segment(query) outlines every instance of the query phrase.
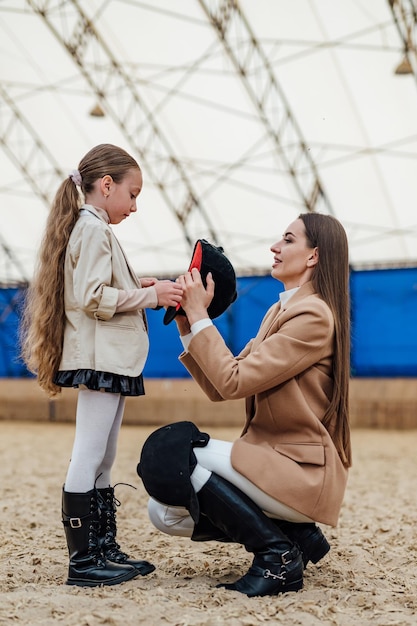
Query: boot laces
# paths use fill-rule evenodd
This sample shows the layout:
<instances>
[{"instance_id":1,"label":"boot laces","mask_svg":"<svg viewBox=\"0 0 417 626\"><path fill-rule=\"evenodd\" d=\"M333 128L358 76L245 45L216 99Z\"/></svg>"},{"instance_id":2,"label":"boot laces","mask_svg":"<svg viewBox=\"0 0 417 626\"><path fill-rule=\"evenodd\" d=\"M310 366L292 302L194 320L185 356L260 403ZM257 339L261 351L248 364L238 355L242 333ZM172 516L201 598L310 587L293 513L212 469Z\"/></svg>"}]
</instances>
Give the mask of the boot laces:
<instances>
[{"instance_id":1,"label":"boot laces","mask_svg":"<svg viewBox=\"0 0 417 626\"><path fill-rule=\"evenodd\" d=\"M111 505L114 512L117 507L121 506L121 501L116 498L115 493L115 488L120 485L128 486L136 490L137 488L133 485L123 482L118 482L112 487L108 487L112 490L113 494ZM94 487L96 491L98 501L101 506L100 508L104 508L111 503L106 500L102 494L96 486L96 483L102 474L101 472L96 478L95 482Z\"/></svg>"},{"instance_id":2,"label":"boot laces","mask_svg":"<svg viewBox=\"0 0 417 626\"><path fill-rule=\"evenodd\" d=\"M99 506L100 514L106 518L106 523L103 548L104 548L105 557L116 562L124 563L129 558L128 554L124 553L120 548L120 546L116 540L117 529L116 522L116 513L117 507L121 506L121 502L115 496L115 488L120 485L124 485L132 488L136 490L136 487L128 483L120 482L109 488L107 499L95 486ZM96 482L101 475L99 474L96 479Z\"/></svg>"}]
</instances>

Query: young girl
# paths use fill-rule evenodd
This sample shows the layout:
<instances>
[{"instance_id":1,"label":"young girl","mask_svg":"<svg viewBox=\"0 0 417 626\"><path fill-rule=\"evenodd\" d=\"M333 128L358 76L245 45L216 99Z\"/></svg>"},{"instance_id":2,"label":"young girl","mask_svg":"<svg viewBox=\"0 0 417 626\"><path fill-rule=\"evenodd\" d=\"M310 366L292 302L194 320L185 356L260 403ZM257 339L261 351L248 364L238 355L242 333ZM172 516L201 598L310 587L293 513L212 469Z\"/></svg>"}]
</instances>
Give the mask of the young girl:
<instances>
[{"instance_id":1,"label":"young girl","mask_svg":"<svg viewBox=\"0 0 417 626\"><path fill-rule=\"evenodd\" d=\"M254 555L252 566L241 579L220 586L251 596L271 595L300 589L303 584L303 569L311 559L316 564L331 548L316 522L336 526L343 498L351 456L348 410L349 358L349 271L347 238L342 225L332 216L309 213L302 215L287 227L282 238L270 247L273 254L272 276L284 284L285 291L265 315L257 334L236 358L232 354L206 312L216 288L208 275L206 290L197 269L178 278L183 290L182 307L188 317L176 316L185 351L180 359L211 401L246 398L246 420L241 437L235 443L210 439L204 446L204 438L195 433L196 446L189 451L190 468L176 468L178 451L191 442L186 427L181 445L179 423L156 438L154 432L143 446L139 472L149 493L154 496L149 503L149 514L155 526L167 534L187 536L195 541L216 540L238 542ZM164 468L150 476L148 469L158 457L145 454L149 445L164 449ZM190 473L190 491L183 484L187 469ZM181 494L181 501L172 501L175 493ZM172 483L177 475L178 488ZM195 493L199 509L196 515ZM175 449L171 442L175 434Z\"/></svg>"},{"instance_id":2,"label":"young girl","mask_svg":"<svg viewBox=\"0 0 417 626\"><path fill-rule=\"evenodd\" d=\"M40 251L38 267L29 291L23 321L23 356L30 370L37 373L40 386L52 397L64 387L78 388L75 441L62 495L62 513L70 559L67 584L83 586L112 585L152 572L155 566L145 561L130 559L116 542L115 500L111 480L111 469L115 459L119 431L123 416L125 396L144 395L142 372L148 354L148 336L144 309L159 306L175 306L181 301L182 287L171 281L159 281L155 278L137 278L110 226L119 223L137 210L136 202L142 187L142 175L138 162L122 149L113 145L104 144L95 147L86 154L79 165L59 187L52 205ZM79 189L85 198L81 207Z\"/></svg>"}]
</instances>

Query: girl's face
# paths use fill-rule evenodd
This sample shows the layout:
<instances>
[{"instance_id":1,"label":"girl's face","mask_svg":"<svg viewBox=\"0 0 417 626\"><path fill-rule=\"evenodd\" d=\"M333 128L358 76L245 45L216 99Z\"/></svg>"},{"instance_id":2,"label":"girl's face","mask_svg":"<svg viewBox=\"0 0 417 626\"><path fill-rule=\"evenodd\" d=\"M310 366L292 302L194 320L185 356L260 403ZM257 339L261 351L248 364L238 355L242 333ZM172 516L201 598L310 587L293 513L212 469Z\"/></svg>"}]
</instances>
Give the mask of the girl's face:
<instances>
[{"instance_id":1,"label":"girl's face","mask_svg":"<svg viewBox=\"0 0 417 626\"><path fill-rule=\"evenodd\" d=\"M120 183L116 184L110 176L106 177L105 190L105 202L104 207L108 214L111 224L118 224L129 216L132 212L136 212L137 208L136 203L137 198L142 188L142 175L140 170L136 168L131 168Z\"/></svg>"},{"instance_id":2,"label":"girl's face","mask_svg":"<svg viewBox=\"0 0 417 626\"><path fill-rule=\"evenodd\" d=\"M274 254L274 259L272 267L271 275L278 280L282 282L287 290L300 286L310 280L315 266L318 262L318 249L309 247L307 240L303 221L298 219L289 225L281 240L271 246L271 250Z\"/></svg>"}]
</instances>

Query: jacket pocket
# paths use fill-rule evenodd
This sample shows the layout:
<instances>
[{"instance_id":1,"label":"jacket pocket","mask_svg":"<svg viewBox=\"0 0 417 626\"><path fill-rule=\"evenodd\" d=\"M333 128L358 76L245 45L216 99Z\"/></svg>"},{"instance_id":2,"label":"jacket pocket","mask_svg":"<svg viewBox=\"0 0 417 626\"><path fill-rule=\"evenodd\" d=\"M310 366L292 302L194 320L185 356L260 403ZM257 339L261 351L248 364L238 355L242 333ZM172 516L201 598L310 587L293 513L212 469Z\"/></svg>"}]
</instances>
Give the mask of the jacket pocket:
<instances>
[{"instance_id":1,"label":"jacket pocket","mask_svg":"<svg viewBox=\"0 0 417 626\"><path fill-rule=\"evenodd\" d=\"M140 317L125 316L124 318L113 319L109 322L97 321L95 329L95 369L131 376L138 376L142 371L147 357L149 346L149 339Z\"/></svg>"},{"instance_id":2,"label":"jacket pocket","mask_svg":"<svg viewBox=\"0 0 417 626\"><path fill-rule=\"evenodd\" d=\"M284 443L279 443L274 446L274 450L300 464L310 464L320 466L325 466L325 450L323 444L314 444L308 443L304 444Z\"/></svg>"}]
</instances>

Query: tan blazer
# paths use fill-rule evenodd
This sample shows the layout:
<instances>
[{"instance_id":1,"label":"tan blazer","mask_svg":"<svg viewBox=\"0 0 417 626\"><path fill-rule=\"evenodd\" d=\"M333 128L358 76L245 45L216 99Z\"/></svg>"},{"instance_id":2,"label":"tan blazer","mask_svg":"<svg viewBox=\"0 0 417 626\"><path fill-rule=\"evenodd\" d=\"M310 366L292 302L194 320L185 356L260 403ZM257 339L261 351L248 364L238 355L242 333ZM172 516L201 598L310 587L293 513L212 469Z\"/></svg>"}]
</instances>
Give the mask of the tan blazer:
<instances>
[{"instance_id":1,"label":"tan blazer","mask_svg":"<svg viewBox=\"0 0 417 626\"><path fill-rule=\"evenodd\" d=\"M64 292L66 320L63 351L59 370L89 369L114 373L129 376L137 376L141 374L147 357L149 346L145 314L142 309L117 314L118 289L141 289L141 283L130 266L120 245L111 228L101 214L92 206L84 205L70 237L66 252L65 263L65 287ZM144 306L146 306L146 295L147 289L143 289L144 295Z\"/></svg>"},{"instance_id":2,"label":"tan blazer","mask_svg":"<svg viewBox=\"0 0 417 626\"><path fill-rule=\"evenodd\" d=\"M180 360L212 401L246 398L246 423L241 436L233 445L231 461L233 467L270 496L314 520L336 526L346 486L347 472L340 459L329 433L321 422L332 394L332 364L334 329L334 321L329 307L314 291L311 283L307 283L296 292L282 310L279 303L272 306L264 318L257 335L236 358L232 355L215 326L204 329L191 340L188 353L181 354Z\"/></svg>"}]
</instances>

